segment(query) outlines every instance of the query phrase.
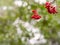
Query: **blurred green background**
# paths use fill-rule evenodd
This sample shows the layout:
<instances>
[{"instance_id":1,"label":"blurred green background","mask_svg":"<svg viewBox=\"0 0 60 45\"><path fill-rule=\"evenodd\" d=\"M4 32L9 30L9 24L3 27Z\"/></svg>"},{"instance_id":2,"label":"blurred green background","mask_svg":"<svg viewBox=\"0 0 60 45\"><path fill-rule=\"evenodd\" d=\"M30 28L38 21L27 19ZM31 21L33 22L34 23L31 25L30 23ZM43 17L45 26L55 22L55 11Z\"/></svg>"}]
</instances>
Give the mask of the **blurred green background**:
<instances>
[{"instance_id":1,"label":"blurred green background","mask_svg":"<svg viewBox=\"0 0 60 45\"><path fill-rule=\"evenodd\" d=\"M39 0L41 1L37 0L38 1L34 0L0 0L0 45L60 45L60 7L59 3L60 5L60 0L55 0L57 1L52 4L57 5L57 9L58 13L56 14L49 14L44 6L45 2L49 0ZM32 10L35 10L33 9L37 9L38 14L42 16L43 17L39 20L35 20L31 19L32 14L33 16ZM34 37L35 34L39 34L37 33L41 34L43 35L45 40L46 40L45 44L44 41L42 43L40 40L41 37L38 37L38 39L36 39ZM33 42L36 40L36 42L32 44L29 42L31 39L35 39L32 41ZM38 30L32 29L33 27L36 28L40 29L39 30L38 32L36 31ZM33 32L33 30L34 30L37 32ZM55 3L57 4L54 4Z\"/></svg>"}]
</instances>

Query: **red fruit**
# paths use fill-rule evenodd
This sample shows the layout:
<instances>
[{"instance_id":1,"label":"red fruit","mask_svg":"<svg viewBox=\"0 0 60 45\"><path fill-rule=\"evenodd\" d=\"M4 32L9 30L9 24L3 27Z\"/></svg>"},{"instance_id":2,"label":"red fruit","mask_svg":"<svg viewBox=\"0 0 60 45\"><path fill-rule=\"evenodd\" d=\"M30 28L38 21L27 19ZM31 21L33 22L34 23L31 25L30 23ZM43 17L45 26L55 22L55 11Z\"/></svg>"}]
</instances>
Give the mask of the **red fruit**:
<instances>
[{"instance_id":1,"label":"red fruit","mask_svg":"<svg viewBox=\"0 0 60 45\"><path fill-rule=\"evenodd\" d=\"M32 10L32 12L38 12L36 10Z\"/></svg>"},{"instance_id":2,"label":"red fruit","mask_svg":"<svg viewBox=\"0 0 60 45\"><path fill-rule=\"evenodd\" d=\"M51 14L52 13L50 8L48 8L47 11Z\"/></svg>"},{"instance_id":3,"label":"red fruit","mask_svg":"<svg viewBox=\"0 0 60 45\"><path fill-rule=\"evenodd\" d=\"M45 8L49 8L51 4L52 3L46 2L45 7Z\"/></svg>"},{"instance_id":4,"label":"red fruit","mask_svg":"<svg viewBox=\"0 0 60 45\"><path fill-rule=\"evenodd\" d=\"M33 13L36 14L37 14L37 11L36 10L32 10Z\"/></svg>"},{"instance_id":5,"label":"red fruit","mask_svg":"<svg viewBox=\"0 0 60 45\"><path fill-rule=\"evenodd\" d=\"M36 10L31 11L33 12L33 15L30 17L33 19L40 19L41 18L40 14L39 16Z\"/></svg>"},{"instance_id":6,"label":"red fruit","mask_svg":"<svg viewBox=\"0 0 60 45\"><path fill-rule=\"evenodd\" d=\"M35 19L40 19L41 17L41 16L37 14L38 15L32 15L32 17L30 18Z\"/></svg>"},{"instance_id":7,"label":"red fruit","mask_svg":"<svg viewBox=\"0 0 60 45\"><path fill-rule=\"evenodd\" d=\"M50 14L54 14L57 13L56 8L57 7L52 7L54 6L51 7L47 9Z\"/></svg>"},{"instance_id":8,"label":"red fruit","mask_svg":"<svg viewBox=\"0 0 60 45\"><path fill-rule=\"evenodd\" d=\"M56 8L57 7L54 7L50 4L52 3L46 2L45 6L46 6L47 11L51 14L53 14L57 13Z\"/></svg>"},{"instance_id":9,"label":"red fruit","mask_svg":"<svg viewBox=\"0 0 60 45\"><path fill-rule=\"evenodd\" d=\"M57 7L52 7L51 13L52 12L53 14L57 13L56 8Z\"/></svg>"}]
</instances>

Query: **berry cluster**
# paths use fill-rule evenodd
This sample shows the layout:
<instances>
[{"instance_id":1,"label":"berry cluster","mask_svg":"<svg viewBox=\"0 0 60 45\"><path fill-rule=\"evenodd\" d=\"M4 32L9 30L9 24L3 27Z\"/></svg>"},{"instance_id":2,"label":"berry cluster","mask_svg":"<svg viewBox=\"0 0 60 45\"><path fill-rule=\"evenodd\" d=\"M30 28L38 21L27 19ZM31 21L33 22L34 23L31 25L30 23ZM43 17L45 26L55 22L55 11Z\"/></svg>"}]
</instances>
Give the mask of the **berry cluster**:
<instances>
[{"instance_id":1,"label":"berry cluster","mask_svg":"<svg viewBox=\"0 0 60 45\"><path fill-rule=\"evenodd\" d=\"M45 7L50 14L54 14L57 13L56 7L52 6L51 3L47 2L45 3ZM36 10L31 11L33 12L33 15L31 17L32 19L36 19L36 20L41 18L40 14L39 16Z\"/></svg>"},{"instance_id":2,"label":"berry cluster","mask_svg":"<svg viewBox=\"0 0 60 45\"><path fill-rule=\"evenodd\" d=\"M40 14L39 16L36 10L31 11L33 12L33 16L32 14L31 18L36 19L36 20L41 18Z\"/></svg>"},{"instance_id":3,"label":"berry cluster","mask_svg":"<svg viewBox=\"0 0 60 45\"><path fill-rule=\"evenodd\" d=\"M52 6L51 3L47 2L46 1L45 7L50 14L53 14L57 13L56 7Z\"/></svg>"}]
</instances>

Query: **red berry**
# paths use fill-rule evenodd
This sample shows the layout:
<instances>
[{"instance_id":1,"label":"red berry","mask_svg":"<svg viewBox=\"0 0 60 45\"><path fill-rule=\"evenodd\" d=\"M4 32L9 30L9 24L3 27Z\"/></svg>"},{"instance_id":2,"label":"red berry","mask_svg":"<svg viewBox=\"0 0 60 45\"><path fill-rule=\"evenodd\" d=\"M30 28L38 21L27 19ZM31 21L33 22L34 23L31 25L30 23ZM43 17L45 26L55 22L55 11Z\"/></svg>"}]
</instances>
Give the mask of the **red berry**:
<instances>
[{"instance_id":1,"label":"red berry","mask_svg":"<svg viewBox=\"0 0 60 45\"><path fill-rule=\"evenodd\" d=\"M31 11L33 12L33 15L30 17L33 19L40 19L41 18L40 14L39 16L36 10Z\"/></svg>"},{"instance_id":2,"label":"red berry","mask_svg":"<svg viewBox=\"0 0 60 45\"><path fill-rule=\"evenodd\" d=\"M32 10L32 11L34 14L38 12L36 10Z\"/></svg>"},{"instance_id":3,"label":"red berry","mask_svg":"<svg viewBox=\"0 0 60 45\"><path fill-rule=\"evenodd\" d=\"M45 8L49 8L51 4L52 3L46 2L45 7Z\"/></svg>"},{"instance_id":4,"label":"red berry","mask_svg":"<svg viewBox=\"0 0 60 45\"><path fill-rule=\"evenodd\" d=\"M54 14L57 13L56 7L52 6L51 3L47 2L46 3L45 5L47 10L50 14Z\"/></svg>"},{"instance_id":5,"label":"red berry","mask_svg":"<svg viewBox=\"0 0 60 45\"><path fill-rule=\"evenodd\" d=\"M32 15L32 17L30 18L36 19L40 19L42 17L39 15Z\"/></svg>"},{"instance_id":6,"label":"red berry","mask_svg":"<svg viewBox=\"0 0 60 45\"><path fill-rule=\"evenodd\" d=\"M51 7L47 9L50 14L54 14L57 13L56 8L57 7L52 7L54 6Z\"/></svg>"},{"instance_id":7,"label":"red berry","mask_svg":"<svg viewBox=\"0 0 60 45\"><path fill-rule=\"evenodd\" d=\"M56 8L57 7L53 7L52 10L53 15L54 14L57 13Z\"/></svg>"}]
</instances>

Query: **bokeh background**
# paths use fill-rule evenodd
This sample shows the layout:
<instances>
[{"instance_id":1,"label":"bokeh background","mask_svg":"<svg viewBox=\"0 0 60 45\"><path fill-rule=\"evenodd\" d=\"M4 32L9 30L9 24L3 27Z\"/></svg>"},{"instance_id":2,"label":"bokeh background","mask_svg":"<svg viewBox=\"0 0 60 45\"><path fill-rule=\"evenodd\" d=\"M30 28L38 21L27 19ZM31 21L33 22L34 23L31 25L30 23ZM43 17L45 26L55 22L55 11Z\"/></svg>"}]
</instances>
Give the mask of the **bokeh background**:
<instances>
[{"instance_id":1,"label":"bokeh background","mask_svg":"<svg viewBox=\"0 0 60 45\"><path fill-rule=\"evenodd\" d=\"M44 4L48 1L54 1L52 0L0 0L0 45L60 45L60 0L55 0L52 5L57 7L57 9L58 13L56 14L49 14L44 6ZM31 19L32 14L33 16L32 10L34 10L37 9L38 14L42 16L42 18L38 20Z\"/></svg>"}]
</instances>

